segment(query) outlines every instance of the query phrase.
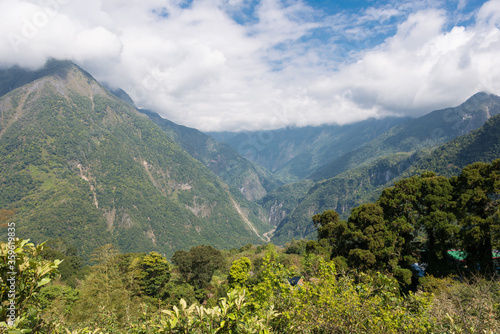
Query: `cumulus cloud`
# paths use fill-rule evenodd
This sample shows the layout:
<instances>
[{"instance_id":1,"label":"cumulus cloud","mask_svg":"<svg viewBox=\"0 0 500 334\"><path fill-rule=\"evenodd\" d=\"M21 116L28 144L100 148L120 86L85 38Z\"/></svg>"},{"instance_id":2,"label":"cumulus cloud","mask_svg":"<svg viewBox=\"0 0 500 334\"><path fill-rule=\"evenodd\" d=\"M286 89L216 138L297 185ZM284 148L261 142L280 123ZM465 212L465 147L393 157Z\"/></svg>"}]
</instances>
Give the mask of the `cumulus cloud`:
<instances>
[{"instance_id":1,"label":"cumulus cloud","mask_svg":"<svg viewBox=\"0 0 500 334\"><path fill-rule=\"evenodd\" d=\"M479 90L500 94L500 70L496 64L500 54L500 0L491 0L472 11L464 0L454 1L452 6L444 0L400 1L387 1L377 6L368 6L356 11L340 10L334 13L321 10L304 0L143 0L1 0L0 8L0 66L20 65L35 68L43 65L48 58L72 59L101 81L123 89L129 93L138 106L154 110L172 121L204 130L246 130L337 123L341 124L390 115L418 116L438 108L456 105ZM457 11L465 18L463 22L456 22Z\"/></svg>"}]
</instances>

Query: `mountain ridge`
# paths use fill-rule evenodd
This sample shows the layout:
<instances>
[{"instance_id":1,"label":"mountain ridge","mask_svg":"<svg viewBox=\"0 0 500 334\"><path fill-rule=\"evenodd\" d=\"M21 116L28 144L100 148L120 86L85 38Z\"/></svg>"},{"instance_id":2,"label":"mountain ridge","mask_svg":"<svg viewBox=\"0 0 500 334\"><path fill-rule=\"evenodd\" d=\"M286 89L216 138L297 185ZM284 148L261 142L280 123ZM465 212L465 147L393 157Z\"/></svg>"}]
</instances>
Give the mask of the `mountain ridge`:
<instances>
[{"instance_id":1,"label":"mountain ridge","mask_svg":"<svg viewBox=\"0 0 500 334\"><path fill-rule=\"evenodd\" d=\"M185 249L201 243L210 244L225 248L240 246L247 243L262 243L265 239L260 235L270 229L261 222L252 221L253 229L248 224L247 210L241 207L226 185L200 162L189 155L176 144L147 117L117 98L79 67L62 62L53 72L0 96L0 183L3 195L0 206L17 209L18 235L40 242L49 237L62 237L75 241L85 258L94 248L105 243L114 243L122 251L159 251L170 256L176 249Z\"/></svg>"},{"instance_id":2,"label":"mountain ridge","mask_svg":"<svg viewBox=\"0 0 500 334\"><path fill-rule=\"evenodd\" d=\"M375 161L377 157L402 152L409 152L433 147L467 133L482 126L490 117L500 113L500 96L479 92L472 96L459 106L437 110L423 116L395 126L385 133L359 148L348 153L314 171L307 177L316 180L327 179L346 171L350 168Z\"/></svg>"},{"instance_id":3,"label":"mountain ridge","mask_svg":"<svg viewBox=\"0 0 500 334\"><path fill-rule=\"evenodd\" d=\"M309 126L297 128L284 128L275 130L237 133L224 132L218 133L210 132L208 133L220 142L226 142L248 159L259 164L272 172L283 181L287 183L297 181L305 178L318 167L343 154L361 146L394 126L409 119L407 118L386 118L381 120L371 119L352 124L340 126L334 125Z\"/></svg>"}]
</instances>

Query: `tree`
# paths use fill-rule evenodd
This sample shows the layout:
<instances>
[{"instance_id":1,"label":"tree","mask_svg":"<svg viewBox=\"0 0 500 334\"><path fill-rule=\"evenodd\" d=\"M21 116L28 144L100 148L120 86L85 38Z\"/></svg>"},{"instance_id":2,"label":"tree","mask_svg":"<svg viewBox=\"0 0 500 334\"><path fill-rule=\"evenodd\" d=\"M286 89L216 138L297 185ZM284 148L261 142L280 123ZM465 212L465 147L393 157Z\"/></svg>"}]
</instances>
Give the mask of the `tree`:
<instances>
[{"instance_id":1,"label":"tree","mask_svg":"<svg viewBox=\"0 0 500 334\"><path fill-rule=\"evenodd\" d=\"M170 279L170 266L167 259L160 254L154 251L141 258L137 258L137 263L133 265L137 267L139 271L137 275L140 281L140 284L143 288L146 295L153 297L159 297L161 292L169 281Z\"/></svg>"},{"instance_id":2,"label":"tree","mask_svg":"<svg viewBox=\"0 0 500 334\"><path fill-rule=\"evenodd\" d=\"M366 269L371 269L391 272L402 281L409 283L411 276L411 271L408 269L410 264L414 261L413 254L407 252L410 248L405 246L412 241L407 236L413 231L413 227L408 224L402 224L398 221L391 222L386 220L384 216L384 212L381 206L375 203L368 203L353 209L348 220L348 224L350 232L347 236L351 240L346 246L348 264L357 268Z\"/></svg>"},{"instance_id":3,"label":"tree","mask_svg":"<svg viewBox=\"0 0 500 334\"><path fill-rule=\"evenodd\" d=\"M491 254L493 246L498 246L500 226L499 196L500 192L500 158L490 164L482 163L477 163L465 167L460 175L456 180L454 186L457 205L457 216L462 226L462 235L464 248L467 253L467 262L470 268L479 268L480 272L491 274L494 270L492 256Z\"/></svg>"},{"instance_id":4,"label":"tree","mask_svg":"<svg viewBox=\"0 0 500 334\"><path fill-rule=\"evenodd\" d=\"M181 276L186 283L190 282L193 274L191 269L192 265L192 258L191 253L183 250L177 250L172 257L172 261L176 266Z\"/></svg>"},{"instance_id":5,"label":"tree","mask_svg":"<svg viewBox=\"0 0 500 334\"><path fill-rule=\"evenodd\" d=\"M320 214L317 214L312 217L313 222L318 231L318 241L327 240L329 245L332 249L331 257L334 258L345 254L344 250L345 244L347 241L348 230L347 221L341 220L337 212L333 210L327 210Z\"/></svg>"},{"instance_id":6,"label":"tree","mask_svg":"<svg viewBox=\"0 0 500 334\"><path fill-rule=\"evenodd\" d=\"M234 261L230 269L229 276L229 284L232 286L243 286L246 282L249 276L250 271L251 267L251 261L247 257L243 257Z\"/></svg>"},{"instance_id":7,"label":"tree","mask_svg":"<svg viewBox=\"0 0 500 334\"><path fill-rule=\"evenodd\" d=\"M192 285L199 290L205 288L210 282L215 271L223 266L224 259L220 251L210 246L201 245L191 248L189 252L181 250L175 252L172 258L173 263L177 266L180 273L186 282Z\"/></svg>"},{"instance_id":8,"label":"tree","mask_svg":"<svg viewBox=\"0 0 500 334\"><path fill-rule=\"evenodd\" d=\"M439 275L444 275L448 273L444 260L449 248L456 246L456 235L459 229L456 218L453 212L455 204L453 200L453 188L448 178L439 176L432 172L425 172L421 175L397 181L393 187L387 188L383 191L377 203L383 208L385 219L392 224L397 224L404 227L405 232L400 235L406 240L404 253L415 258L421 257L421 261L428 263L428 272ZM418 232L424 237L420 241L417 237ZM426 250L422 252L416 250Z\"/></svg>"},{"instance_id":9,"label":"tree","mask_svg":"<svg viewBox=\"0 0 500 334\"><path fill-rule=\"evenodd\" d=\"M448 178L440 176L436 176L434 173L428 172L421 175L419 179L420 183L420 195L415 204L419 214L419 218L416 227L425 229L427 239L425 246L427 256L423 260L428 263L427 271L435 275L445 276L451 270L447 267L445 259L447 254L447 250L457 246L457 241L456 236L460 229L455 216L453 212L455 208L455 202L453 199L453 187Z\"/></svg>"},{"instance_id":10,"label":"tree","mask_svg":"<svg viewBox=\"0 0 500 334\"><path fill-rule=\"evenodd\" d=\"M411 242L413 227L402 218L389 221L385 219L383 207L375 203L368 203L353 209L347 222L339 220L339 215L334 211L330 210L313 216L313 220L318 229L318 239L328 239L332 249L331 257L338 263L346 263L350 267L364 269L390 271L403 281L408 283L411 276L411 270L403 268L409 266L414 260L412 250L407 244Z\"/></svg>"},{"instance_id":11,"label":"tree","mask_svg":"<svg viewBox=\"0 0 500 334\"><path fill-rule=\"evenodd\" d=\"M415 231L424 233L424 239L418 242L414 231L408 228L411 234L404 236L407 241L406 246L408 248L406 252L417 256L416 249L426 250L421 260L428 263L428 272L433 274L444 275L448 273L443 263L447 250L456 245L455 236L459 229L453 210L455 206L453 199L453 187L448 178L439 176L432 172L424 172L423 174L396 182L394 186L384 190L377 203L383 208L385 219L390 222L397 222L402 225L411 225Z\"/></svg>"},{"instance_id":12,"label":"tree","mask_svg":"<svg viewBox=\"0 0 500 334\"><path fill-rule=\"evenodd\" d=\"M351 240L348 246L348 259L350 264L357 268L364 269L383 268L387 266L396 267L398 260L395 256L397 256L394 244L395 235L389 231L383 216L383 211L381 207L375 204L369 203L353 209L348 221L350 232L348 235Z\"/></svg>"},{"instance_id":13,"label":"tree","mask_svg":"<svg viewBox=\"0 0 500 334\"><path fill-rule=\"evenodd\" d=\"M119 268L120 257L117 251L112 244L107 244L96 249L92 255L92 259L96 264L91 268L91 272L82 283L80 287L81 292L80 298L75 304L72 315L72 321L80 323L106 325L108 329L116 330L122 326L131 309L137 305L131 300L132 294L126 284L128 277L121 272Z\"/></svg>"}]
</instances>

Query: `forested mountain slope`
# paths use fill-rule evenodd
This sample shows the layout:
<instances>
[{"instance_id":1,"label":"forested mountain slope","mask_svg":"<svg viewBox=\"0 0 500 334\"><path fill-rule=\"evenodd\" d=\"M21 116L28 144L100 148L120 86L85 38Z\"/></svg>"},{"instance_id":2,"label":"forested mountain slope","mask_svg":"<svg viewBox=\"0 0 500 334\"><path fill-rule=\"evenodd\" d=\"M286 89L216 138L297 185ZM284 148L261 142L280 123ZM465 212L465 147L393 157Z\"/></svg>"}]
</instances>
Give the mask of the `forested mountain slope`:
<instances>
[{"instance_id":1,"label":"forested mountain slope","mask_svg":"<svg viewBox=\"0 0 500 334\"><path fill-rule=\"evenodd\" d=\"M285 128L276 130L236 133L211 133L218 141L226 142L247 158L274 172L276 176L286 182L293 182L304 178L319 167L359 147L380 135L394 126L409 119L407 118L386 118L381 120L371 119L357 123L340 126L336 125L309 126L298 128Z\"/></svg>"},{"instance_id":2,"label":"forested mountain slope","mask_svg":"<svg viewBox=\"0 0 500 334\"><path fill-rule=\"evenodd\" d=\"M370 163L381 157L400 152L413 152L417 150L434 147L460 136L480 127L490 118L500 113L500 97L491 94L477 93L458 107L437 110L419 118L400 124L363 146L336 159L313 172L309 177L316 180L331 178L343 172L361 165Z\"/></svg>"},{"instance_id":3,"label":"forested mountain slope","mask_svg":"<svg viewBox=\"0 0 500 334\"><path fill-rule=\"evenodd\" d=\"M146 110L139 110L145 114L164 131L189 154L200 161L205 165L213 172L224 180L228 185L236 188L250 201L261 199L262 197L282 184L274 175L264 168L250 161L245 158L229 145L224 143L219 143L213 138L195 129L179 125L161 117L160 115L154 112Z\"/></svg>"},{"instance_id":4,"label":"forested mountain slope","mask_svg":"<svg viewBox=\"0 0 500 334\"><path fill-rule=\"evenodd\" d=\"M457 175L466 166L478 162L483 162L488 163L500 157L500 115L496 115L486 122L481 128L466 135L457 138L437 148L429 155L421 159L413 165L411 167L404 177L408 174L415 174L425 170L436 171L439 175L448 176Z\"/></svg>"},{"instance_id":5,"label":"forested mountain slope","mask_svg":"<svg viewBox=\"0 0 500 334\"><path fill-rule=\"evenodd\" d=\"M248 212L230 192L228 186L201 163L185 152L148 118L112 94L81 69L69 62L56 62L57 66L52 63L42 76L0 97L0 207L16 209L17 235L39 242L51 237L60 237L69 240L77 246L85 257L97 246L112 242L123 252L132 251L137 252L156 250L171 256L176 249L186 248L199 244L211 244L220 247L235 247L248 243L264 242L261 234L270 228L258 220L248 216Z\"/></svg>"}]
</instances>

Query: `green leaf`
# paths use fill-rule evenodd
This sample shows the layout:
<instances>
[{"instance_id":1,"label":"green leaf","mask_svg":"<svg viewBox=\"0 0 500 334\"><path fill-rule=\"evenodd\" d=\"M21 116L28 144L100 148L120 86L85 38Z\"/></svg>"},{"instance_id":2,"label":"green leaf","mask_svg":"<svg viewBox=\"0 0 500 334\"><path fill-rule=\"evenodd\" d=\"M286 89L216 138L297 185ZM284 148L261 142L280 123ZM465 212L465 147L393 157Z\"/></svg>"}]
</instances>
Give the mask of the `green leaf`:
<instances>
[{"instance_id":1,"label":"green leaf","mask_svg":"<svg viewBox=\"0 0 500 334\"><path fill-rule=\"evenodd\" d=\"M45 285L51 281L51 279L47 277L46 277L42 279L38 282L37 287L41 287L41 286Z\"/></svg>"}]
</instances>

